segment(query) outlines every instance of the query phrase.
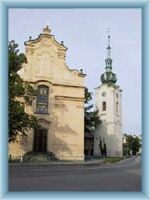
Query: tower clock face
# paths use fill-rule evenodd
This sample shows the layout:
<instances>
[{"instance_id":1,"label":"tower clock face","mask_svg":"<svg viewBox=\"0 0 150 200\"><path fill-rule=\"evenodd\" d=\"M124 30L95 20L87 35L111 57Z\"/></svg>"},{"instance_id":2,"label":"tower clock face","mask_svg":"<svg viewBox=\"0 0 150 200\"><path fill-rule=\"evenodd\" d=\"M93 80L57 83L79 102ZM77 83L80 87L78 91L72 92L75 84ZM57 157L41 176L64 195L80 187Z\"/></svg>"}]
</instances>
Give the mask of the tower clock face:
<instances>
[{"instance_id":1,"label":"tower clock face","mask_svg":"<svg viewBox=\"0 0 150 200\"><path fill-rule=\"evenodd\" d=\"M102 96L105 97L106 96L106 92L102 92Z\"/></svg>"}]
</instances>

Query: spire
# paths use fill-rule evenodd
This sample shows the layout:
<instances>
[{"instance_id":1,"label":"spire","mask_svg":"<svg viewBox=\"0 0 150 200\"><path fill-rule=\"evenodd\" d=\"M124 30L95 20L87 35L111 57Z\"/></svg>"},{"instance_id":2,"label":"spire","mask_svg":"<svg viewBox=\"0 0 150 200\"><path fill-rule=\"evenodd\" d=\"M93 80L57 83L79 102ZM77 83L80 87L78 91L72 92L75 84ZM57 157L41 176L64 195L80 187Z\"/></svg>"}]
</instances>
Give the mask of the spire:
<instances>
[{"instance_id":1,"label":"spire","mask_svg":"<svg viewBox=\"0 0 150 200\"><path fill-rule=\"evenodd\" d=\"M111 58L111 53L110 40L110 35L108 35L108 40L107 53L107 58Z\"/></svg>"},{"instance_id":2,"label":"spire","mask_svg":"<svg viewBox=\"0 0 150 200\"><path fill-rule=\"evenodd\" d=\"M108 37L108 45L106 49L107 51L107 56L105 60L106 66L105 70L106 68L106 71L111 71L112 69L112 64L111 53L110 40L110 29L108 29L107 34L108 34L107 39Z\"/></svg>"},{"instance_id":3,"label":"spire","mask_svg":"<svg viewBox=\"0 0 150 200\"><path fill-rule=\"evenodd\" d=\"M109 27L107 31L108 37L107 35L108 41L108 45L106 49L107 49L107 58L111 58L111 53L110 40L110 29Z\"/></svg>"},{"instance_id":4,"label":"spire","mask_svg":"<svg viewBox=\"0 0 150 200\"><path fill-rule=\"evenodd\" d=\"M110 47L110 35L108 35L108 47Z\"/></svg>"},{"instance_id":5,"label":"spire","mask_svg":"<svg viewBox=\"0 0 150 200\"><path fill-rule=\"evenodd\" d=\"M111 83L115 84L117 80L116 76L117 75L113 73L112 70L112 64L111 53L110 38L110 29L108 29L107 34L108 34L107 39L108 37L108 45L106 49L107 51L107 56L105 60L106 67L105 68L106 72L105 73L101 75L101 79L102 83Z\"/></svg>"}]
</instances>

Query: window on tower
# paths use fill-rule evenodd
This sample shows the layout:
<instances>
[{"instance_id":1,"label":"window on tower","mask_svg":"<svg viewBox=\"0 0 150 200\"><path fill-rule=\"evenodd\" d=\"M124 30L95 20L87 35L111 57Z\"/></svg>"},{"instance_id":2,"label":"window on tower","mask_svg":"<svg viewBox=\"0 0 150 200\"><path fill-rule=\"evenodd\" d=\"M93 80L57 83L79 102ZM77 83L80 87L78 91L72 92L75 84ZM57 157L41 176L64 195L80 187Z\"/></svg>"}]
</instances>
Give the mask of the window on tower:
<instances>
[{"instance_id":1,"label":"window on tower","mask_svg":"<svg viewBox=\"0 0 150 200\"><path fill-rule=\"evenodd\" d=\"M116 102L116 112L118 115L118 102Z\"/></svg>"},{"instance_id":2,"label":"window on tower","mask_svg":"<svg viewBox=\"0 0 150 200\"><path fill-rule=\"evenodd\" d=\"M45 114L48 113L48 97L49 89L48 87L44 85L39 85L37 91L38 91L37 98L37 103L36 112L41 114Z\"/></svg>"},{"instance_id":3,"label":"window on tower","mask_svg":"<svg viewBox=\"0 0 150 200\"><path fill-rule=\"evenodd\" d=\"M106 101L103 101L102 104L102 111L106 111Z\"/></svg>"}]
</instances>

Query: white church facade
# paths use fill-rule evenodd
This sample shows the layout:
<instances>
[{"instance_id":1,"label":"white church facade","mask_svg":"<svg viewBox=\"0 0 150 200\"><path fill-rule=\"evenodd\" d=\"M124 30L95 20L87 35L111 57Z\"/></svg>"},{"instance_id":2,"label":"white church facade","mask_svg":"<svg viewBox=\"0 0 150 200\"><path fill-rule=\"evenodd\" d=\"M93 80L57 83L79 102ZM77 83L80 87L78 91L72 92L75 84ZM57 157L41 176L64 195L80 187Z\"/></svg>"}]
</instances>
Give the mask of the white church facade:
<instances>
[{"instance_id":1,"label":"white church facade","mask_svg":"<svg viewBox=\"0 0 150 200\"><path fill-rule=\"evenodd\" d=\"M32 104L26 106L26 112L35 115L41 128L34 130L27 130L27 137L23 137L19 142L13 142L9 144L9 154L13 158L18 158L27 154L28 153L49 154L60 160L84 160L84 88L84 82L85 74L75 69L71 70L67 65L65 59L67 49L63 42L57 42L51 32L50 28L46 26L41 34L34 40L30 38L25 44L26 45L25 54L27 59L27 63L25 63L19 73L22 79L29 82L37 91L38 95L31 103Z\"/></svg>"},{"instance_id":2,"label":"white church facade","mask_svg":"<svg viewBox=\"0 0 150 200\"><path fill-rule=\"evenodd\" d=\"M101 80L102 84L96 88L95 87L96 99L96 108L98 111L99 118L101 123L100 124L97 128L94 135L94 155L97 156L119 157L123 156L122 155L122 90L119 85L116 84L117 80L116 74L112 72L112 62L111 53L110 40L110 36L108 36L107 58L105 60L106 65L105 69L105 73L101 75Z\"/></svg>"}]
</instances>

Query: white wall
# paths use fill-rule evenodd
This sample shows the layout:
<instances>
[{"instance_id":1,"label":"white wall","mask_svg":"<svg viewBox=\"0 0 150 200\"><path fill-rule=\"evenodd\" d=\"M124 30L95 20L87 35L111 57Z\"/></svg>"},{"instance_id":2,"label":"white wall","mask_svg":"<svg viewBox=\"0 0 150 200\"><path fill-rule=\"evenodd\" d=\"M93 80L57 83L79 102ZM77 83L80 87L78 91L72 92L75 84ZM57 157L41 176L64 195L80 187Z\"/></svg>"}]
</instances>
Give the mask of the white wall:
<instances>
[{"instance_id":1,"label":"white wall","mask_svg":"<svg viewBox=\"0 0 150 200\"><path fill-rule=\"evenodd\" d=\"M94 146L94 152L95 156L100 156L99 143L99 137L104 138L107 146L107 156L117 157L118 156L122 156L122 123L121 94L122 91L118 85L113 85L109 86L108 84L102 84L102 85L96 88L96 106L99 112L99 117L102 122L97 129L95 133ZM106 103L106 111L103 111L102 108L103 101L107 102ZM102 96L102 92L103 93L105 92L106 96ZM118 102L118 109L115 107L117 107L116 103Z\"/></svg>"}]
</instances>

